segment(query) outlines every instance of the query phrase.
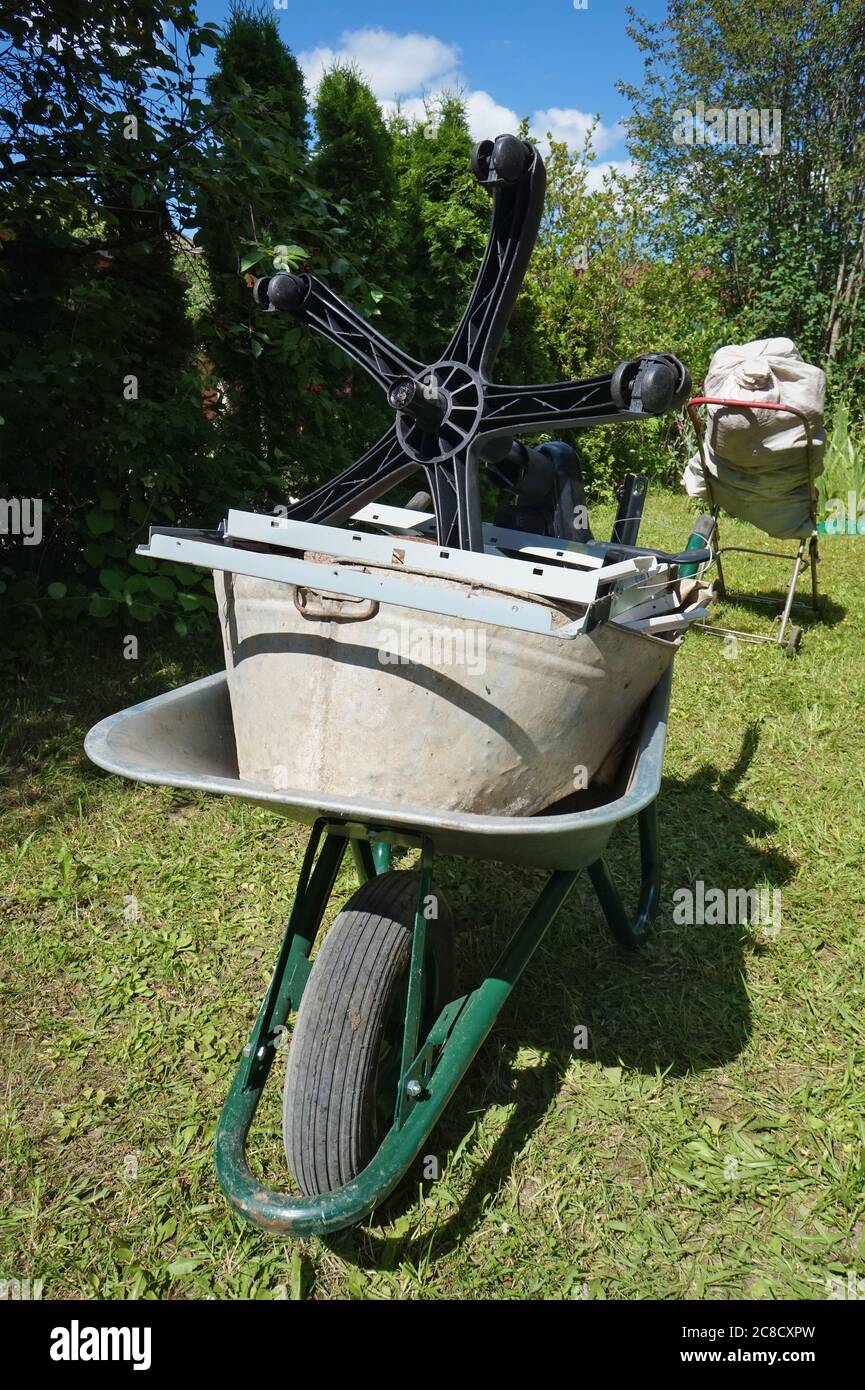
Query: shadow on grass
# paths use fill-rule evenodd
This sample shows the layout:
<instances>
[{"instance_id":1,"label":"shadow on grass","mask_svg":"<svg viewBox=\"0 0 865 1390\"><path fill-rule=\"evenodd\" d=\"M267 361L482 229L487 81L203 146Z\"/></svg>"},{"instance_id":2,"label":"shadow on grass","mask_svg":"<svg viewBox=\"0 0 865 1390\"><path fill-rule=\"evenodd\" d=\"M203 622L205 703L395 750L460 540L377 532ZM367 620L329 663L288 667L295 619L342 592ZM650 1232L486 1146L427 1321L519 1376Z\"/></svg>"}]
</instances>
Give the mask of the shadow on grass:
<instances>
[{"instance_id":1,"label":"shadow on grass","mask_svg":"<svg viewBox=\"0 0 865 1390\"><path fill-rule=\"evenodd\" d=\"M735 589L730 592L710 610L710 621L717 621L725 626L735 624L737 611L759 618L769 634L776 627L786 600L786 592L769 591L765 595L765 602L752 595L736 593ZM789 621L807 631L817 626L835 627L847 617L848 610L842 605L826 597L822 595L820 612L815 612L808 597L794 604ZM713 615L724 613L723 619Z\"/></svg>"},{"instance_id":2,"label":"shadow on grass","mask_svg":"<svg viewBox=\"0 0 865 1390\"><path fill-rule=\"evenodd\" d=\"M338 1256L364 1267L393 1268L397 1261L427 1261L453 1250L483 1217L491 1195L507 1180L517 1156L553 1104L575 1059L646 1074L679 1076L725 1066L738 1055L750 1035L750 1009L742 978L746 951L754 951L760 927L678 925L673 920L673 893L696 880L724 889L788 883L795 867L785 855L756 843L777 828L769 818L742 805L732 796L756 750L758 734L750 728L735 763L724 771L708 764L687 780L664 779L660 800L663 877L660 910L652 938L638 954L623 953L609 934L585 876L580 877L569 900L520 979L512 998L425 1147L425 1154L443 1156L469 1140L478 1117L495 1104L514 1107L485 1161L472 1171L469 1190L455 1215L416 1242L397 1236L378 1237L369 1231L341 1233L330 1242ZM459 939L469 968L460 988L473 988L491 965L505 936L496 923ZM639 883L636 834L612 841L609 859L626 901L636 899L627 886ZM394 1220L410 1209L423 1178L423 1154L378 1213L378 1220ZM512 905L525 896L525 874L502 869L501 899ZM460 873L482 902L490 868L460 861ZM574 1032L579 1025L588 1029L588 1051L574 1052ZM541 1065L525 1066L526 1049L541 1057ZM503 913L514 926L516 908Z\"/></svg>"},{"instance_id":3,"label":"shadow on grass","mask_svg":"<svg viewBox=\"0 0 865 1390\"><path fill-rule=\"evenodd\" d=\"M223 667L221 647L210 635L185 640L161 628L158 633L140 635L141 659L125 660L123 637L116 632L92 633L77 631L65 640L58 637L50 662L6 661L0 668L0 811L25 804L33 810L27 828L35 833L76 807L82 788L102 781L109 775L91 763L83 751L84 736L102 718ZM64 790L58 772L72 789Z\"/></svg>"}]
</instances>

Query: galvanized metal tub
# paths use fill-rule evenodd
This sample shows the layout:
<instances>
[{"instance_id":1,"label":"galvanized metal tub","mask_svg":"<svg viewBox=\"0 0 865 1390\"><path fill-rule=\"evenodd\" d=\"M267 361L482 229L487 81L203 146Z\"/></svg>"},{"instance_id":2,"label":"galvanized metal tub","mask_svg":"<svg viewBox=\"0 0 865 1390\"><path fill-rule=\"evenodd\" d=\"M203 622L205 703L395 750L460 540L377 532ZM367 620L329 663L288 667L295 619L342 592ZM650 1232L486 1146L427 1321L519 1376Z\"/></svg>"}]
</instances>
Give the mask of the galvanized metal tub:
<instances>
[{"instance_id":1,"label":"galvanized metal tub","mask_svg":"<svg viewBox=\"0 0 865 1390\"><path fill-rule=\"evenodd\" d=\"M528 816L591 782L624 736L633 716L673 660L678 642L604 623L588 634L563 639L386 604L346 598L236 574L216 572L215 581L223 637L240 776L246 781L375 802L486 814ZM406 571L401 578L441 588L460 588L460 582ZM542 599L562 627L574 621L575 613Z\"/></svg>"},{"instance_id":2,"label":"galvanized metal tub","mask_svg":"<svg viewBox=\"0 0 865 1390\"><path fill-rule=\"evenodd\" d=\"M600 858L615 827L647 807L657 796L661 782L672 671L667 671L642 709L635 734L622 759L615 784L599 799L588 794L576 800L583 808L528 817L488 815L430 809L406 799L395 805L317 790L276 789L242 780L238 774L234 729L225 671L169 692L104 719L89 732L84 749L92 761L107 771L144 783L235 796L310 826L321 817L364 826L369 833L398 846L402 836L426 835L439 853L552 869L579 870Z\"/></svg>"}]
</instances>

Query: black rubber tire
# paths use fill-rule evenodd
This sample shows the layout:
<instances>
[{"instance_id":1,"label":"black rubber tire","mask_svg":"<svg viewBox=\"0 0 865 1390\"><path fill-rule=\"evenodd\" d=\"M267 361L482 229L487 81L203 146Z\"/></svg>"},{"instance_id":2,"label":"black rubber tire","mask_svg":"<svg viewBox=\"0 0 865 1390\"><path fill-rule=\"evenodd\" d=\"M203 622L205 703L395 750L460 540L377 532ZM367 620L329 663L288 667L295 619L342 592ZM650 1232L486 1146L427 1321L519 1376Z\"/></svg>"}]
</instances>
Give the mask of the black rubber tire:
<instances>
[{"instance_id":1,"label":"black rubber tire","mask_svg":"<svg viewBox=\"0 0 865 1390\"><path fill-rule=\"evenodd\" d=\"M287 1163L305 1196L333 1190L352 1180L370 1161L390 1125L396 1097L396 1076L392 1072L398 1049L419 879L417 871L391 871L368 881L349 899L329 930L315 959L298 1011L287 1062L283 1102L283 1137ZM421 1024L421 1039L453 994L453 917L445 898L436 890L438 917L427 922L427 976L429 983ZM383 1053L391 1063L387 1084L381 1079Z\"/></svg>"},{"instance_id":2,"label":"black rubber tire","mask_svg":"<svg viewBox=\"0 0 865 1390\"><path fill-rule=\"evenodd\" d=\"M611 397L617 408L621 410L626 410L630 407L631 394L638 370L636 363L630 360L617 364L612 374L610 387Z\"/></svg>"}]
</instances>

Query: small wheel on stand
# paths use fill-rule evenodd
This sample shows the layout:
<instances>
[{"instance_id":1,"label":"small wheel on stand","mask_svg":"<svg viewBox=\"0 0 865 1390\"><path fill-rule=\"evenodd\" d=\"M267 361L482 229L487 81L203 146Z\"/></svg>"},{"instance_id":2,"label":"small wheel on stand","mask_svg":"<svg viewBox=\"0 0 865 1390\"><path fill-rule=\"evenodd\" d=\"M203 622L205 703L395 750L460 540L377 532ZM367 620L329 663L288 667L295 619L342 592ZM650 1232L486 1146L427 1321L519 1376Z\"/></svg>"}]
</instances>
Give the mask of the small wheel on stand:
<instances>
[{"instance_id":1,"label":"small wheel on stand","mask_svg":"<svg viewBox=\"0 0 865 1390\"><path fill-rule=\"evenodd\" d=\"M802 640L803 630L801 627L793 625L789 630L789 634L785 643L785 654L788 658L792 658L796 653Z\"/></svg>"},{"instance_id":2,"label":"small wheel on stand","mask_svg":"<svg viewBox=\"0 0 865 1390\"><path fill-rule=\"evenodd\" d=\"M284 1083L283 1132L286 1159L304 1195L317 1195L347 1184L365 1168L393 1123L400 1069L408 970L419 884L417 871L390 871L369 880L349 899L326 935L310 972L295 1022ZM436 890L437 917L426 923L425 983L419 1037L422 1041L445 1004L453 997L453 917L444 897Z\"/></svg>"}]
</instances>

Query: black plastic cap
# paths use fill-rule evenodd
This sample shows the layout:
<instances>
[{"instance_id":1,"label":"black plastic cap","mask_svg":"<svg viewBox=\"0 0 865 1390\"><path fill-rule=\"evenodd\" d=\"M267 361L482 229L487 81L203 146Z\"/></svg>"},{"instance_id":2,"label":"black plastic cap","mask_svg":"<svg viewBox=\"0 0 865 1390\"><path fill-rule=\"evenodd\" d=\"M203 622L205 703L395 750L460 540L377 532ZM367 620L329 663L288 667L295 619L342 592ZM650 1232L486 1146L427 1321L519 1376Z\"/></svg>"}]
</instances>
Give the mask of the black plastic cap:
<instances>
[{"instance_id":1,"label":"black plastic cap","mask_svg":"<svg viewBox=\"0 0 865 1390\"><path fill-rule=\"evenodd\" d=\"M526 172L531 158L529 147L515 135L505 134L497 137L493 145L490 161L490 166L499 180L512 184L518 182Z\"/></svg>"},{"instance_id":2,"label":"black plastic cap","mask_svg":"<svg viewBox=\"0 0 865 1390\"><path fill-rule=\"evenodd\" d=\"M643 367L640 383L640 398L643 411L649 414L661 414L670 409L676 397L677 375L671 364L663 361L650 361Z\"/></svg>"},{"instance_id":3,"label":"black plastic cap","mask_svg":"<svg viewBox=\"0 0 865 1390\"><path fill-rule=\"evenodd\" d=\"M308 288L308 283L305 276L286 273L280 273L269 278L266 291L268 300L271 306L278 311L289 312L296 311L302 304L306 296Z\"/></svg>"}]
</instances>

